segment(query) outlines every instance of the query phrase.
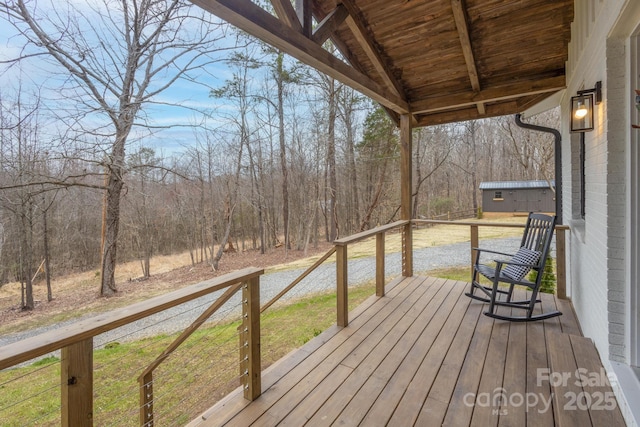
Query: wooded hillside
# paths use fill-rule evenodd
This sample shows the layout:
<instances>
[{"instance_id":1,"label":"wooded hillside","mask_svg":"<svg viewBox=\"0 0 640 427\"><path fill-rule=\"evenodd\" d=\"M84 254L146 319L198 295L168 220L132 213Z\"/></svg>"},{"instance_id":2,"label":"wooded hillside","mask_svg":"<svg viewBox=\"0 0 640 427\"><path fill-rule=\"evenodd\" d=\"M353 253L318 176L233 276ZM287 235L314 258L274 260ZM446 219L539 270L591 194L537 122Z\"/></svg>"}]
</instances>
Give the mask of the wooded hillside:
<instances>
[{"instance_id":1,"label":"wooded hillside","mask_svg":"<svg viewBox=\"0 0 640 427\"><path fill-rule=\"evenodd\" d=\"M193 263L209 262L214 268L225 250L268 250L278 244L298 251L319 241L328 241L395 220L400 212L398 132L383 110L350 89L241 34L233 36L226 27L227 36L212 61L202 61L197 73L183 72L180 91L208 91L210 105L197 107L181 105L188 96L153 102L191 109L191 120L167 123L155 116L155 107L133 111L131 133L124 143L124 159L116 169L111 149L119 130L109 125L109 113L96 117L80 87L59 64L49 65L55 78L38 80L42 72L28 55L13 62L23 64L24 81L40 81L40 87L20 82L0 87L0 283L19 280L29 282L45 258L54 276L77 270L100 269L106 217L105 200L114 172L122 183L116 227L119 260L141 260L141 275L151 275L148 260L154 255L190 250ZM430 217L450 211L478 209L480 181L492 180L553 179L553 141L551 135L519 129L512 117L419 128L414 135L414 217ZM533 123L558 127L556 111L535 117ZM56 95L65 91L65 102Z\"/></svg>"}]
</instances>

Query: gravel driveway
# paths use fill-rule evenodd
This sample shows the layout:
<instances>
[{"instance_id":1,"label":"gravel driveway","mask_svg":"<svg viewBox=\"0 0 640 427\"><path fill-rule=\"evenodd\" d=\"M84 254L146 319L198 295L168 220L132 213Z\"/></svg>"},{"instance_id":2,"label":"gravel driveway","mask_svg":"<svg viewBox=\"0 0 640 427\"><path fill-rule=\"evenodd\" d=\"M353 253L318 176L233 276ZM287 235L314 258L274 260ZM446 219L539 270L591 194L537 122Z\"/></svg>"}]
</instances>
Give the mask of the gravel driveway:
<instances>
[{"instance_id":1,"label":"gravel driveway","mask_svg":"<svg viewBox=\"0 0 640 427\"><path fill-rule=\"evenodd\" d=\"M95 337L95 345L99 347L111 342L119 342L136 340L148 336L173 333L184 329L222 292L217 292L189 302ZM440 268L470 265L469 242L463 242L454 244L423 248L414 250L414 270L418 273ZM325 262L280 300L284 302L311 294L335 289L335 263ZM261 300L263 304L267 302L302 273L304 269L271 272L260 277ZM375 262L374 257L349 260L348 267L349 285L351 286L371 280L375 277ZM0 347L17 341L68 325L79 320L75 319L44 327L0 337ZM504 252L514 252L519 243L519 237L486 240L481 242L481 246ZM238 315L240 299L239 292L217 313L213 316L212 321L219 320L232 319ZM401 270L401 258L399 253L386 255L385 264L387 275L398 276ZM93 316L89 313L85 318Z\"/></svg>"}]
</instances>

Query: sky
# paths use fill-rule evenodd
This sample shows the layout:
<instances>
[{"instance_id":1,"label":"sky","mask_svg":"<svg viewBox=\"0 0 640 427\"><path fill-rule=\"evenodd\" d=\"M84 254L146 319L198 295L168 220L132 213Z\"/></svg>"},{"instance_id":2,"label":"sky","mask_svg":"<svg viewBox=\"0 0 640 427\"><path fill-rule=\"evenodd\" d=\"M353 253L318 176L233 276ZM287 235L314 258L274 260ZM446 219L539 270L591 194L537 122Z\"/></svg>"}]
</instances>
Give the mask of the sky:
<instances>
[{"instance_id":1,"label":"sky","mask_svg":"<svg viewBox=\"0 0 640 427\"><path fill-rule=\"evenodd\" d=\"M170 128L157 131L148 141L154 148L165 153L179 152L194 144L195 138L194 131L188 126L202 121L202 116L197 110L214 110L221 114L228 113L230 106L223 100L209 97L210 87L221 87L227 79L232 77L231 71L221 58L228 53L222 51L220 61L207 66L206 74L202 72L198 79L201 84L179 80L154 99L157 103L145 107L144 117L155 126ZM60 95L60 75L53 72L61 70L59 66L55 67L41 58L32 58L16 66L8 67L4 64L0 64L0 90L4 98L15 96L19 87L34 90L42 85L47 89L42 91L44 97L51 100L57 98L52 108L57 109L65 108L60 104L65 102ZM0 62L17 57L23 51L24 40L14 27L0 20ZM102 2L96 0L90 1L68 0L64 3L78 7L81 13L89 16L95 12L91 7ZM221 47L228 47L235 43L235 36L229 31L226 38L219 43ZM52 4L59 8L61 2L57 0L39 0L39 6L50 8ZM208 118L208 124L213 127L222 126L220 119ZM95 40L90 40L92 32L88 31L83 34L92 44ZM117 13L112 11L114 17L118 17ZM58 132L52 128L50 133Z\"/></svg>"}]
</instances>

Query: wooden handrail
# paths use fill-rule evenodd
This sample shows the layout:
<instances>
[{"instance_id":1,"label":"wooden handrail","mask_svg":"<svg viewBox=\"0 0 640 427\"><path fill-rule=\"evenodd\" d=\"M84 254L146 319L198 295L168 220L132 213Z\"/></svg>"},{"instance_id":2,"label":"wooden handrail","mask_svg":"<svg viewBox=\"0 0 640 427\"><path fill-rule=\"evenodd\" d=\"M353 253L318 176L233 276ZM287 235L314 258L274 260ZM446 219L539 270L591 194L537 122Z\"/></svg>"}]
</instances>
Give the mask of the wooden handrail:
<instances>
[{"instance_id":1,"label":"wooden handrail","mask_svg":"<svg viewBox=\"0 0 640 427\"><path fill-rule=\"evenodd\" d=\"M439 224L461 226L475 226L486 227L509 228L524 228L526 224L506 223L498 223L483 221L454 221L440 220L418 219L414 219L410 222L418 224L417 223ZM566 225L556 225L555 228L557 230L570 230L570 227Z\"/></svg>"},{"instance_id":2,"label":"wooden handrail","mask_svg":"<svg viewBox=\"0 0 640 427\"><path fill-rule=\"evenodd\" d=\"M466 226L470 227L471 263L471 271L473 275L473 264L475 257L475 248L479 247L479 236L478 231L479 227L518 228L524 228L526 224L500 223L496 223L484 221L454 221L428 220L414 219L411 223L446 224L444 225ZM557 285L556 290L556 294L559 299L567 299L566 278L566 250L565 233L571 229L566 225L555 225L556 237L556 254L557 272L556 281Z\"/></svg>"},{"instance_id":3,"label":"wooden handrail","mask_svg":"<svg viewBox=\"0 0 640 427\"><path fill-rule=\"evenodd\" d=\"M46 332L0 348L0 370L32 359L82 341L132 322L200 297L228 287L236 283L245 281L263 275L264 269L247 268L242 270L224 275L205 282L190 286L134 304L89 318L64 327Z\"/></svg>"},{"instance_id":4,"label":"wooden handrail","mask_svg":"<svg viewBox=\"0 0 640 427\"><path fill-rule=\"evenodd\" d=\"M364 239L389 230L400 227L409 223L409 220L401 220L391 223L358 233L347 237L333 241L336 246L343 246L360 241Z\"/></svg>"},{"instance_id":5,"label":"wooden handrail","mask_svg":"<svg viewBox=\"0 0 640 427\"><path fill-rule=\"evenodd\" d=\"M376 237L376 296L384 296L384 276L385 272L384 253L384 239L386 231L405 226L410 225L411 221L407 220L401 220L365 231L344 238L335 240L332 248L307 269L291 283L281 291L268 302L262 306L260 312L264 312L299 283L313 271L328 259L332 255L337 252L336 260L337 284L337 324L345 327L348 323L347 257L347 246L375 235Z\"/></svg>"}]
</instances>

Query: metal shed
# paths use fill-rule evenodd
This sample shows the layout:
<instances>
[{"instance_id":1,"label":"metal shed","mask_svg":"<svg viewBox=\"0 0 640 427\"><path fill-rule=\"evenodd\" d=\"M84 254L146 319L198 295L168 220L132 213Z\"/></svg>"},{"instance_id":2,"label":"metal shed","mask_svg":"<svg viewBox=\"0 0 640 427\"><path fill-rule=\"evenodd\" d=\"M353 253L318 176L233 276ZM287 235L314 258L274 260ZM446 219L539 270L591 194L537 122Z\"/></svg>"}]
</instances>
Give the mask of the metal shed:
<instances>
[{"instance_id":1,"label":"metal shed","mask_svg":"<svg viewBox=\"0 0 640 427\"><path fill-rule=\"evenodd\" d=\"M555 187L555 181L535 180L530 181L508 181L482 182L479 187L482 192L482 206L483 212L555 212L555 194L553 190Z\"/></svg>"}]
</instances>

